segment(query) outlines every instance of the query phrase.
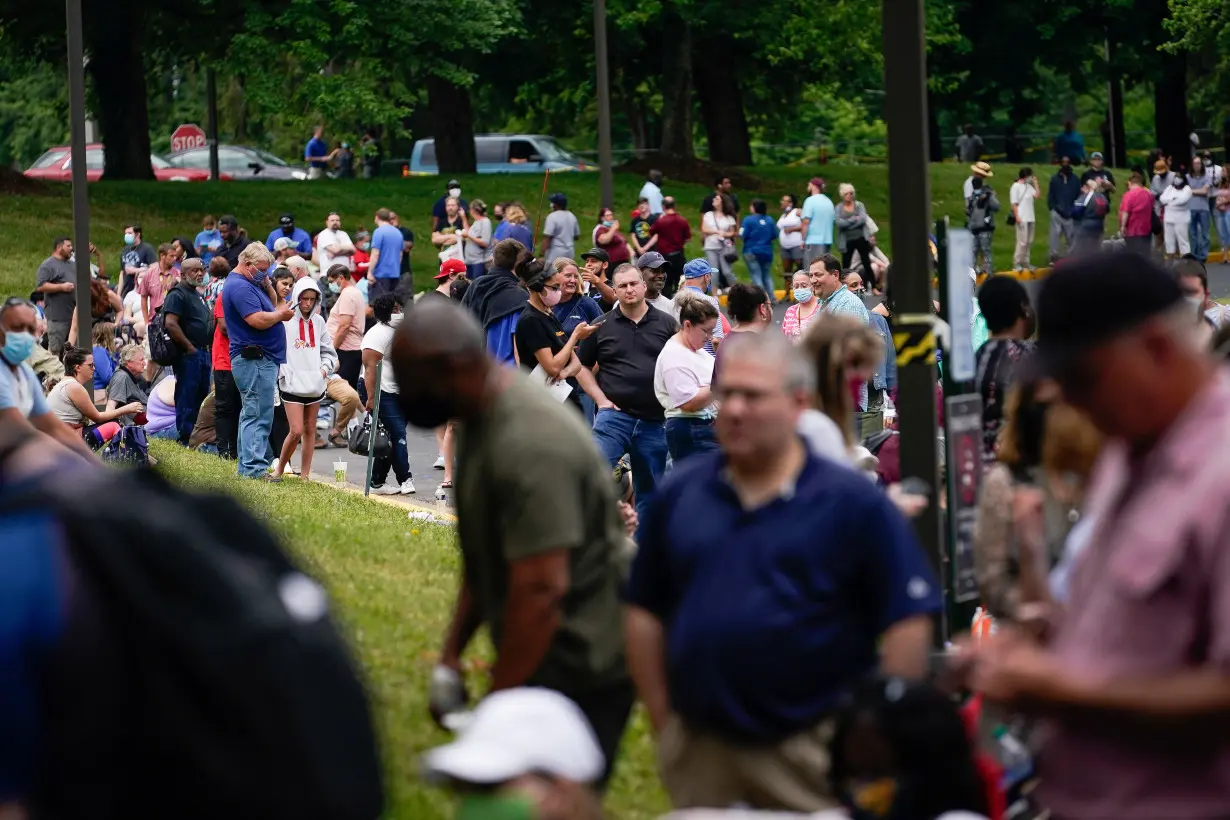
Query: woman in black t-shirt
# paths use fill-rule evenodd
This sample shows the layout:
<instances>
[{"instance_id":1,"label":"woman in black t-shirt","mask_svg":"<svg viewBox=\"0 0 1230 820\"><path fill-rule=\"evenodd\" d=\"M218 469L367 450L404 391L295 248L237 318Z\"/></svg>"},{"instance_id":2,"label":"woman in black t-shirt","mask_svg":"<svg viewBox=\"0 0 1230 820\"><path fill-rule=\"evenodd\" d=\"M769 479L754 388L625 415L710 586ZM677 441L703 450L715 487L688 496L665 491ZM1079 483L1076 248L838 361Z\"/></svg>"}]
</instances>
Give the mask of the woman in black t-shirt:
<instances>
[{"instance_id":1,"label":"woman in black t-shirt","mask_svg":"<svg viewBox=\"0 0 1230 820\"><path fill-rule=\"evenodd\" d=\"M519 317L514 337L515 353L520 366L527 374L540 367L545 376L542 383L549 386L564 380L573 388L567 398L579 407L579 397L576 376L583 370L574 350L580 342L595 332L599 326L586 323L578 324L570 335L566 335L551 309L561 298L562 276L524 253L515 270L529 292L529 300Z\"/></svg>"}]
</instances>

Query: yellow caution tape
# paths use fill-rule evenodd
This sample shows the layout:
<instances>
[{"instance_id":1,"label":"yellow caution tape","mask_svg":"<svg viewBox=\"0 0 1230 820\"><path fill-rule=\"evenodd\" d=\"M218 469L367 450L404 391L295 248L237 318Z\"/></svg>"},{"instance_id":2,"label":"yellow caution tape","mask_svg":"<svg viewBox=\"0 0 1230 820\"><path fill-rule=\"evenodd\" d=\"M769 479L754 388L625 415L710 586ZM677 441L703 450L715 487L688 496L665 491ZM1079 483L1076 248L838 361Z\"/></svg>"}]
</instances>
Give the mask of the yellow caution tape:
<instances>
[{"instance_id":1,"label":"yellow caution tape","mask_svg":"<svg viewBox=\"0 0 1230 820\"><path fill-rule=\"evenodd\" d=\"M894 345L897 351L897 367L903 367L920 361L933 366L936 360L936 339L932 324L913 324L894 330L893 335Z\"/></svg>"}]
</instances>

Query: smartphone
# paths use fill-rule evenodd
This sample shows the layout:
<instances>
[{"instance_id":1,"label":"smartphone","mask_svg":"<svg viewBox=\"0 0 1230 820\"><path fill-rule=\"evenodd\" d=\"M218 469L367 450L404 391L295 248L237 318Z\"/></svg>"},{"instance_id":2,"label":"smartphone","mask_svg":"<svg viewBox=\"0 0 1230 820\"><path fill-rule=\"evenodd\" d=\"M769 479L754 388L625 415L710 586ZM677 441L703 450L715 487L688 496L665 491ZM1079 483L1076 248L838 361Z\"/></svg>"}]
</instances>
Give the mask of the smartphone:
<instances>
[{"instance_id":1,"label":"smartphone","mask_svg":"<svg viewBox=\"0 0 1230 820\"><path fill-rule=\"evenodd\" d=\"M902 480L899 485L901 492L908 494L929 497L931 492L931 485L924 480L917 477L907 477Z\"/></svg>"}]
</instances>

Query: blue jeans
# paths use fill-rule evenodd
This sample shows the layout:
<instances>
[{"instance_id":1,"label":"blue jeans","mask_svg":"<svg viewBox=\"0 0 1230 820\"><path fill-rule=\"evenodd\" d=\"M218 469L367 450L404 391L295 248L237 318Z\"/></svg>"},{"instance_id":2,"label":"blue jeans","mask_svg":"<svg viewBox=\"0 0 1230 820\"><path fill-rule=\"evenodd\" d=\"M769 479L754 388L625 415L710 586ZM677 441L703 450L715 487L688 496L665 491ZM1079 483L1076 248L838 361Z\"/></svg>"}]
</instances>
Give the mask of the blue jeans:
<instances>
[{"instance_id":1,"label":"blue jeans","mask_svg":"<svg viewBox=\"0 0 1230 820\"><path fill-rule=\"evenodd\" d=\"M239 423L238 449L239 453L238 473L241 477L260 478L271 464L269 438L274 416L274 398L279 367L269 356L253 360L232 356L232 373L242 401Z\"/></svg>"},{"instance_id":2,"label":"blue jeans","mask_svg":"<svg viewBox=\"0 0 1230 820\"><path fill-rule=\"evenodd\" d=\"M376 459L373 465L372 487L380 486L385 483L391 466L398 485L413 477L408 462L408 452L406 434L406 423L399 407L397 394L381 392L379 399L379 421L386 429L392 445L392 458Z\"/></svg>"},{"instance_id":3,"label":"blue jeans","mask_svg":"<svg viewBox=\"0 0 1230 820\"><path fill-rule=\"evenodd\" d=\"M714 419L707 419L678 417L666 419L665 432L667 445L673 464L677 465L685 458L693 453L714 451L719 448L715 435Z\"/></svg>"},{"instance_id":4,"label":"blue jeans","mask_svg":"<svg viewBox=\"0 0 1230 820\"><path fill-rule=\"evenodd\" d=\"M771 304L775 302L772 266L773 258L771 254L767 256L761 256L745 253L743 257L752 279L753 283L765 290L768 295Z\"/></svg>"},{"instance_id":5,"label":"blue jeans","mask_svg":"<svg viewBox=\"0 0 1230 820\"><path fill-rule=\"evenodd\" d=\"M1220 245L1223 250L1230 250L1230 210L1226 211L1213 211L1213 218L1215 223Z\"/></svg>"},{"instance_id":6,"label":"blue jeans","mask_svg":"<svg viewBox=\"0 0 1230 820\"><path fill-rule=\"evenodd\" d=\"M181 356L172 366L176 379L174 395L176 423L179 441L186 446L190 440L200 407L210 391L211 370L212 362L208 351L198 349L193 354Z\"/></svg>"},{"instance_id":7,"label":"blue jeans","mask_svg":"<svg viewBox=\"0 0 1230 820\"><path fill-rule=\"evenodd\" d=\"M478 263L476 264L466 264L467 278L472 281L486 274L486 265L483 263Z\"/></svg>"},{"instance_id":8,"label":"blue jeans","mask_svg":"<svg viewBox=\"0 0 1230 820\"><path fill-rule=\"evenodd\" d=\"M1208 211L1192 210L1190 214L1190 225L1189 232L1192 255L1203 262L1207 260L1210 248L1210 231L1211 215Z\"/></svg>"},{"instance_id":9,"label":"blue jeans","mask_svg":"<svg viewBox=\"0 0 1230 820\"><path fill-rule=\"evenodd\" d=\"M668 451L667 447L664 422L639 420L622 411L610 409L600 409L597 413L593 429L595 438L604 456L613 468L625 453L630 455L633 485L637 514L644 517L647 504L665 471Z\"/></svg>"}]
</instances>

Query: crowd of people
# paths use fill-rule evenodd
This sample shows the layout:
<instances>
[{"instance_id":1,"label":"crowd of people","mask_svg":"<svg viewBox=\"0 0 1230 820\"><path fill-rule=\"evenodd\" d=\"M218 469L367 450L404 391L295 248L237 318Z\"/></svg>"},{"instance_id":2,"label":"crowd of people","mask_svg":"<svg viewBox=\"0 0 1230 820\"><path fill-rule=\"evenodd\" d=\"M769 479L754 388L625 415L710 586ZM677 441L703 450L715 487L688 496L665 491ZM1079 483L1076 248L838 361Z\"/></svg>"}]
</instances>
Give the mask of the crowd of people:
<instances>
[{"instance_id":1,"label":"crowd of people","mask_svg":"<svg viewBox=\"0 0 1230 820\"><path fill-rule=\"evenodd\" d=\"M10 298L0 310L0 420L30 425L38 440L85 458L130 425L232 458L242 478L279 483L299 450L305 479L317 447L342 446L365 417L391 444L372 469L373 493L414 494L406 431L435 431L445 483L453 487L463 571L429 694L431 716L460 737L426 756L425 771L461 794L464 817L597 818L635 702L646 708L662 778L678 817L718 817L737 807L829 817L1002 817L1007 799L1038 802L1062 818L1203 818L1230 815L1226 623L1230 623L1221 460L1198 457L1230 444L1225 308L1211 299L1204 263L1192 253L1165 268L1145 254L1115 254L1078 240L1033 298L1014 276L989 276L976 291L974 346L986 473L980 492L973 552L982 603L997 632L971 643L958 636L944 661L946 685L973 697L962 707L932 678L935 626L945 587L908 524L928 503L900 468L892 270L874 244L875 226L848 184L834 205L816 177L801 208L787 196L775 221L759 199L742 221L727 177L704 199L702 257L683 255L691 228L651 172L627 234L607 207L579 256L580 223L557 193L537 245L521 205L465 201L454 181L432 217L436 288L414 295L406 264L413 236L387 208L374 212L375 230L349 237L335 213L314 236L285 214L264 242L249 240L232 215L206 219L199 237L149 248L136 225L126 228L121 280L113 293L99 264L93 348L77 346L72 242L57 238L32 299ZM462 657L482 625L495 648L488 695L471 714ZM991 167L976 164L969 185L982 213L995 214ZM776 237L792 304L776 323L772 245ZM738 239L757 282L734 281L729 264ZM1022 753L1039 788L1017 793ZM1082 184L1089 202L1101 195L1100 176ZM1041 197L1032 173L1020 175L1027 196Z\"/></svg>"}]
</instances>

